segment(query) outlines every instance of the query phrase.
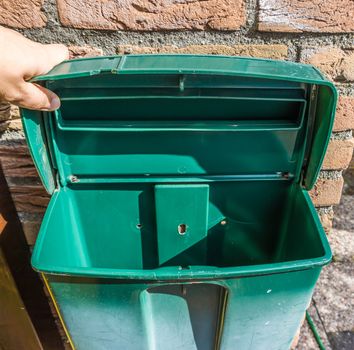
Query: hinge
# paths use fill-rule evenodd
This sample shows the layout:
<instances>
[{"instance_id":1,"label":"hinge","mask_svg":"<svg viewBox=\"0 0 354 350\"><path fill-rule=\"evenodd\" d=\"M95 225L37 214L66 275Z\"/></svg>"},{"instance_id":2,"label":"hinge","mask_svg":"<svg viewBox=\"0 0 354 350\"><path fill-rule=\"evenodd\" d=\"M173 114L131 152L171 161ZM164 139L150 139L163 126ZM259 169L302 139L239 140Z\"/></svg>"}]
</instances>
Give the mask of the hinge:
<instances>
[{"instance_id":1,"label":"hinge","mask_svg":"<svg viewBox=\"0 0 354 350\"><path fill-rule=\"evenodd\" d=\"M312 146L312 142L314 127L317 104L318 89L317 85L312 85L311 87L309 99L308 117L307 119L308 121L306 133L305 137L306 143L304 154L303 163L300 175L299 184L300 182L301 187L304 187L304 183L305 173L307 167Z\"/></svg>"},{"instance_id":2,"label":"hinge","mask_svg":"<svg viewBox=\"0 0 354 350\"><path fill-rule=\"evenodd\" d=\"M59 188L59 187L63 187L63 183L62 185L60 178L59 173L58 171L55 171L56 187L57 191Z\"/></svg>"}]
</instances>

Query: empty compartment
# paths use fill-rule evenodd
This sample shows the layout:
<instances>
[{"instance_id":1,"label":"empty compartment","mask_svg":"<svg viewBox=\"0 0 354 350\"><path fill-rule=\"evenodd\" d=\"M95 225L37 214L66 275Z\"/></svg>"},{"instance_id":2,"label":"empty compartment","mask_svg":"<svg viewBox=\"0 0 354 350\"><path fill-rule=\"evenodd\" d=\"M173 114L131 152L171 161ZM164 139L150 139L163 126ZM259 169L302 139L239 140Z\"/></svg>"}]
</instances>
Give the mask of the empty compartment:
<instances>
[{"instance_id":1,"label":"empty compartment","mask_svg":"<svg viewBox=\"0 0 354 350\"><path fill-rule=\"evenodd\" d=\"M161 268L174 266L185 270L200 265L203 269L226 268L237 268L254 265L275 264L281 265L286 262L304 260L328 259L328 252L325 246L326 242L311 204L299 186L289 181L259 181L221 182L209 184L209 195L207 225L205 235L201 235L183 251L179 251L167 261L159 262L159 241L157 233L154 184L135 184L79 185L74 188L66 188L53 198L42 228L33 259L34 266L40 270L69 271L73 273L94 274L100 269L108 269L119 275L120 270L135 270L134 274L139 274L136 270L148 270ZM188 230L182 236L178 226L171 228L173 239L188 239ZM176 209L172 206L165 211L172 213ZM189 222L181 222L188 227Z\"/></svg>"}]
</instances>

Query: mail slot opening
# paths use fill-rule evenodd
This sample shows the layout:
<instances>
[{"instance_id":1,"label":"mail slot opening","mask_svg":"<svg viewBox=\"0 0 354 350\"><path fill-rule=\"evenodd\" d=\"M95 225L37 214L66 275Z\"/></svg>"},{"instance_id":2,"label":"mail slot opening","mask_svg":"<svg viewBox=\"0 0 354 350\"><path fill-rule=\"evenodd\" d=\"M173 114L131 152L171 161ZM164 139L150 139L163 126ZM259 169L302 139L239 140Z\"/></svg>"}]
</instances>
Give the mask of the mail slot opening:
<instances>
[{"instance_id":1,"label":"mail slot opening","mask_svg":"<svg viewBox=\"0 0 354 350\"><path fill-rule=\"evenodd\" d=\"M260 100L256 98L231 96L227 98L218 95L201 97L199 92L197 96L171 96L144 98L138 96L134 98L117 97L109 100L109 105L105 99L98 99L86 100L84 104L78 99L63 100L60 112L60 123L62 127L74 125L85 121L89 127L102 126L106 124L112 126L122 124L164 122L195 122L204 123L213 122L263 121L270 120L298 125L300 123L306 102L303 98L267 98Z\"/></svg>"}]
</instances>

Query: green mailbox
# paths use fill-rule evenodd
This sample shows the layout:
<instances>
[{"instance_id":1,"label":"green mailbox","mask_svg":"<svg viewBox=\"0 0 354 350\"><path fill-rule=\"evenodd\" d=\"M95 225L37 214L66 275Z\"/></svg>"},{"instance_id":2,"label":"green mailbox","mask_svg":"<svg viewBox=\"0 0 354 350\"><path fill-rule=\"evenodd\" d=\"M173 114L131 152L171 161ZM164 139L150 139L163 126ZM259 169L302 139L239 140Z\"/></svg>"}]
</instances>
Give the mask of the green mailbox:
<instances>
[{"instance_id":1,"label":"green mailbox","mask_svg":"<svg viewBox=\"0 0 354 350\"><path fill-rule=\"evenodd\" d=\"M33 267L44 275L74 347L79 350L118 349L156 350L267 349L288 349L303 317L322 267L331 260L331 251L308 193L316 180L331 132L337 96L334 86L312 66L288 62L219 56L169 55L132 55L73 60L62 63L46 75L35 78L35 82L55 91L61 98L62 106L57 112L22 111L23 124L31 153L44 185L52 197L44 218L32 257Z\"/></svg>"}]
</instances>

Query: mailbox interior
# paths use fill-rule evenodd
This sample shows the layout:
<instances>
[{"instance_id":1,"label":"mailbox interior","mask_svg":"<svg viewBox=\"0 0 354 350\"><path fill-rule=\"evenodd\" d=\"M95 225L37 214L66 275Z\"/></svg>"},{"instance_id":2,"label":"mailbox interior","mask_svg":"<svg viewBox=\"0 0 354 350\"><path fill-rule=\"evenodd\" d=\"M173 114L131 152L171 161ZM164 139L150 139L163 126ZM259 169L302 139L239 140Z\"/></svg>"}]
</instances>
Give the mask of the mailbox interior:
<instances>
[{"instance_id":1,"label":"mailbox interior","mask_svg":"<svg viewBox=\"0 0 354 350\"><path fill-rule=\"evenodd\" d=\"M148 270L163 267L176 267L187 271L194 266L204 266L204 269L282 263L311 259L321 261L328 258L329 253L322 229L307 194L298 185L285 181L251 181L215 183L209 185L209 209L206 235L192 245L186 244L186 248L181 252L172 255L171 259L160 263L159 258L159 245L163 243L159 240L154 197L154 184L111 184L103 186L87 185L74 189L69 187L57 194L47 214L45 225L42 229L45 233L40 242L40 248L37 257L40 268L52 269L59 264L61 269L79 271L83 273L97 269L120 270ZM193 228L185 236L179 237L177 223L171 230L177 239L183 240L194 234ZM167 249L173 249L170 244L175 242L165 242ZM165 208L166 214L174 208ZM188 226L189 221L180 221Z\"/></svg>"},{"instance_id":2,"label":"mailbox interior","mask_svg":"<svg viewBox=\"0 0 354 350\"><path fill-rule=\"evenodd\" d=\"M276 63L272 61L247 60L249 72L201 72L177 69L156 72L156 62L140 58L141 65L134 68L127 57L119 69L104 69L94 74L53 74L37 80L60 95L62 106L57 112L49 113L23 111L25 129L32 153L44 183L53 196L45 217L33 256L33 265L40 271L86 275L164 279L177 274L186 278L208 277L224 273L238 274L250 267L257 272L257 266L266 265L279 270L301 268L301 262L310 260L320 265L330 261L330 249L307 192L317 176L330 133L335 105L335 93L332 85L315 72L290 64L289 69L298 69L297 74L286 76L277 76ZM265 74L251 73L252 64L264 65ZM45 147L41 154L36 147L40 144Z\"/></svg>"}]
</instances>

